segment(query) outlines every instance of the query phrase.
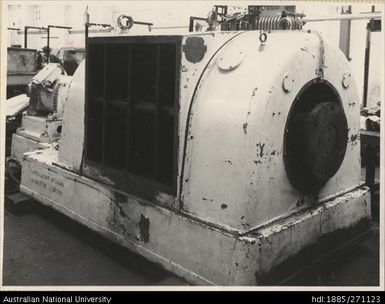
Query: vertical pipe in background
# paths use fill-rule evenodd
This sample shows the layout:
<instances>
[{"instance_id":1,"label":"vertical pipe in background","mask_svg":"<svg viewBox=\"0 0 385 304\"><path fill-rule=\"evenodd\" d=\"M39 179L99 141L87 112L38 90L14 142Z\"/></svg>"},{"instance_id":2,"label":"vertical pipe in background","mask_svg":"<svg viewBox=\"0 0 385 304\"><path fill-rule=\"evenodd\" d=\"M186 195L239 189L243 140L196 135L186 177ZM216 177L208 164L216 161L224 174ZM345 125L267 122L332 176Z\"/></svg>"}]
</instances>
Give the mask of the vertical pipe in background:
<instances>
[{"instance_id":1,"label":"vertical pipe in background","mask_svg":"<svg viewBox=\"0 0 385 304\"><path fill-rule=\"evenodd\" d=\"M89 28L89 24L87 23L85 23L85 50L87 47L87 41Z\"/></svg>"},{"instance_id":2,"label":"vertical pipe in background","mask_svg":"<svg viewBox=\"0 0 385 304\"><path fill-rule=\"evenodd\" d=\"M362 106L365 107L367 106L368 83L369 72L370 56L370 54L371 36L370 21L367 25L366 44L365 50L364 69L364 75L363 86L364 84L363 91L363 101Z\"/></svg>"},{"instance_id":3,"label":"vertical pipe in background","mask_svg":"<svg viewBox=\"0 0 385 304\"><path fill-rule=\"evenodd\" d=\"M194 21L193 17L190 17L189 26L189 32L193 32L194 30Z\"/></svg>"},{"instance_id":4,"label":"vertical pipe in background","mask_svg":"<svg viewBox=\"0 0 385 304\"><path fill-rule=\"evenodd\" d=\"M26 25L24 28L24 48L27 48L27 34L28 28Z\"/></svg>"},{"instance_id":5,"label":"vertical pipe in background","mask_svg":"<svg viewBox=\"0 0 385 304\"><path fill-rule=\"evenodd\" d=\"M364 80L363 95L363 99L362 106L365 107L367 106L368 90L369 71L370 59L371 36L371 32L372 30L371 25L372 19L367 24L366 46L365 50L364 71ZM372 13L375 12L375 7L373 4L371 9Z\"/></svg>"},{"instance_id":6,"label":"vertical pipe in background","mask_svg":"<svg viewBox=\"0 0 385 304\"><path fill-rule=\"evenodd\" d=\"M88 31L90 20L90 16L88 12L88 6L87 4L86 9L84 15L85 32L85 49L87 45L86 41L88 36Z\"/></svg>"},{"instance_id":7,"label":"vertical pipe in background","mask_svg":"<svg viewBox=\"0 0 385 304\"><path fill-rule=\"evenodd\" d=\"M350 46L351 26L351 20L341 20L340 23L340 29L339 46L340 50L344 53L347 59L350 60ZM346 14L350 14L352 13L352 9L350 5L348 6L342 6L342 10L341 13L342 15Z\"/></svg>"},{"instance_id":8,"label":"vertical pipe in background","mask_svg":"<svg viewBox=\"0 0 385 304\"><path fill-rule=\"evenodd\" d=\"M47 57L47 62L50 63L50 45L49 47L50 41L50 27L48 24L47 31L47 55L46 53Z\"/></svg>"}]
</instances>

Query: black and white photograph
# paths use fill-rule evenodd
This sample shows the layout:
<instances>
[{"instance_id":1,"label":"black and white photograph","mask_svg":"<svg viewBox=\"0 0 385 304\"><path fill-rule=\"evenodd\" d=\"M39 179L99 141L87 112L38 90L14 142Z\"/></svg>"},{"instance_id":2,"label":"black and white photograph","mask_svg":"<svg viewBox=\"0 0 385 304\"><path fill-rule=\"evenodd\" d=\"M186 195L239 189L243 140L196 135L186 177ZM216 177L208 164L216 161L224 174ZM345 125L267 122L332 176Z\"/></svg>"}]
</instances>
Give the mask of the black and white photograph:
<instances>
[{"instance_id":1,"label":"black and white photograph","mask_svg":"<svg viewBox=\"0 0 385 304\"><path fill-rule=\"evenodd\" d=\"M384 127L381 118L384 108L384 61L383 2L289 1L1 1L1 172L1 285L1 290L112 290L201 290L239 288L243 290L335 290L347 288L377 291L384 289L384 228L383 169Z\"/></svg>"}]
</instances>

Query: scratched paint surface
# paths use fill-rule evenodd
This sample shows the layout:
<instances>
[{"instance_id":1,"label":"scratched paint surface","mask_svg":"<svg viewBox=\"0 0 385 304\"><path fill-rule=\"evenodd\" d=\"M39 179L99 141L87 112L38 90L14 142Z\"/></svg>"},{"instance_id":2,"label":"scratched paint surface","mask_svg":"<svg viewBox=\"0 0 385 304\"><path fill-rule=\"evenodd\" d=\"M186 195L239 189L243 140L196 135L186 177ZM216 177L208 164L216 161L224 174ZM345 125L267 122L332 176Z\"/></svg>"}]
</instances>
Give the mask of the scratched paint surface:
<instances>
[{"instance_id":1,"label":"scratched paint surface","mask_svg":"<svg viewBox=\"0 0 385 304\"><path fill-rule=\"evenodd\" d=\"M228 273L228 265L232 265L232 255L228 254L236 241L229 235L202 225L189 219L178 216L174 213L136 197L122 195L98 183L51 165L57 158L57 151L50 150L43 154L37 154L33 152L23 162L23 170L22 191L34 197L45 204L49 205L111 239L143 255L153 261L160 262L168 269L180 275L186 276L186 269L189 270L190 281L202 284L207 284L216 280L221 284L226 284ZM215 239L217 245L211 244L209 249L204 246L206 240ZM210 265L202 264L203 260L210 261ZM218 272L223 273L223 277L218 276Z\"/></svg>"},{"instance_id":2,"label":"scratched paint surface","mask_svg":"<svg viewBox=\"0 0 385 304\"><path fill-rule=\"evenodd\" d=\"M216 224L246 231L270 220L306 206L319 199L353 187L359 183L359 150L358 121L352 118L359 112L354 80L348 89L342 89L342 75L349 69L340 52L331 49L326 45L325 52L326 62L325 77L337 88L343 100L349 127L349 139L347 153L339 171L329 182L320 193L306 196L299 194L289 183L282 161L283 155L282 145L284 125L293 99L303 84L314 77L319 59L319 39L315 34L283 33L269 34L265 47L260 52L258 33L238 33L231 32L195 35L203 38L206 51L199 62L191 63L182 53L180 89L178 176L178 186L176 198L176 210L181 202L183 211ZM74 77L78 80L72 82L65 113L62 138L59 153L59 162L76 171L80 169L84 139L84 108L83 89L84 63L82 63ZM243 53L241 63L227 72L218 68L217 59L227 50L235 46ZM282 80L287 72L291 73L295 82L290 93L282 90ZM187 138L187 154L183 155L188 110L193 101ZM179 183L183 169L182 190ZM191 101L196 88L196 99ZM285 53L281 42L285 41ZM216 58L211 59L217 51Z\"/></svg>"},{"instance_id":3,"label":"scratched paint surface","mask_svg":"<svg viewBox=\"0 0 385 304\"><path fill-rule=\"evenodd\" d=\"M342 78L348 67L341 53L325 46L325 78L335 86L341 96L349 127L349 141L345 159L339 171L317 195L302 196L289 184L283 164L283 134L287 116L294 98L303 85L313 78L319 62L319 37L310 33L270 33L263 49L259 47L258 33L248 32L235 37L234 33L202 34L207 50L200 62L190 63L182 55L179 138L179 171L185 159L183 187L181 195L183 205L182 214L170 211L133 195L117 193L111 188L58 167L52 163L60 162L75 170L80 168L83 145L84 119L84 101L80 97L81 87L75 90L76 102L67 104L69 112L80 111L67 120L59 152L51 149L28 153L23 161L22 191L27 194L71 217L96 231L195 283L227 285L253 285L257 283L255 273L265 273L301 248L318 239L320 235L353 225L360 219L370 217L366 196L367 190L356 190L309 211L304 208L319 200L356 187L359 183L359 168L358 103L354 82L346 89L342 88ZM223 55L220 50L215 57L215 52L227 42L233 43L244 53L234 67L219 69L216 59ZM193 102L185 158L183 159L185 128L190 102L197 87ZM303 209L300 215L287 218L264 229L257 227L269 221ZM289 71L295 81L288 92L283 91L282 81ZM236 230L233 235L206 222ZM240 237L237 233L252 230L254 232Z\"/></svg>"},{"instance_id":4,"label":"scratched paint surface","mask_svg":"<svg viewBox=\"0 0 385 304\"><path fill-rule=\"evenodd\" d=\"M298 33L279 32L269 34L263 50L259 51L259 33L249 32L236 37L233 41L239 51L245 53L244 59L236 68L226 72L219 68L217 64L212 64L206 71L199 86L199 90L193 103L190 136L194 139L188 141L182 195L183 211L216 224L243 231L259 226L271 220L310 205L322 199L347 190L358 185L360 181L359 139L357 135L359 128L359 119L358 99L354 82L346 89L342 86L343 75L349 70L348 64L340 51L332 49L325 43L325 77L337 90L341 98L347 118L349 130L349 140L345 158L339 170L319 193L305 196L293 188L286 175L283 160L283 141L286 120L295 97L305 84L316 77L316 71L319 66L320 42L318 35L306 32ZM288 93L283 88L283 81L288 72L294 81ZM223 50L234 47L230 42ZM222 58L220 52L216 58Z\"/></svg>"},{"instance_id":5,"label":"scratched paint surface","mask_svg":"<svg viewBox=\"0 0 385 304\"><path fill-rule=\"evenodd\" d=\"M199 79L205 71L206 66L210 64L212 58L219 49L229 41L239 34L235 32L220 32L216 33L212 33L193 35L203 38L206 51L203 58L198 62L193 63L188 61L185 55L182 54L180 66L181 71L180 75L180 102L179 121L178 132L179 142L178 165L178 175L177 196L179 200L181 192L179 180L181 176L184 146L186 127L188 114L191 101L193 97L195 90L199 90ZM186 43L188 36L183 38L182 48ZM189 141L194 139L188 133L187 136Z\"/></svg>"},{"instance_id":6,"label":"scratched paint surface","mask_svg":"<svg viewBox=\"0 0 385 304\"><path fill-rule=\"evenodd\" d=\"M119 194L95 181L85 178L53 165L57 158L57 150L47 149L40 153L34 152L28 153L23 162L23 171L21 187L22 192L33 197L44 204L48 205L110 239L142 255L150 260L161 264L167 269L195 284L236 285L256 285L258 276L264 274L302 248L313 243L323 235L339 229L350 228L362 219L370 218L370 207L367 188L359 188L324 204L272 224L242 236L232 235L133 196Z\"/></svg>"},{"instance_id":7,"label":"scratched paint surface","mask_svg":"<svg viewBox=\"0 0 385 304\"><path fill-rule=\"evenodd\" d=\"M76 70L74 75L70 84L69 92L63 116L63 123L59 154L59 162L75 171L79 171L81 164L83 155L84 133L84 125L85 101L84 99L85 85L84 81L85 77L85 60L83 60Z\"/></svg>"}]
</instances>

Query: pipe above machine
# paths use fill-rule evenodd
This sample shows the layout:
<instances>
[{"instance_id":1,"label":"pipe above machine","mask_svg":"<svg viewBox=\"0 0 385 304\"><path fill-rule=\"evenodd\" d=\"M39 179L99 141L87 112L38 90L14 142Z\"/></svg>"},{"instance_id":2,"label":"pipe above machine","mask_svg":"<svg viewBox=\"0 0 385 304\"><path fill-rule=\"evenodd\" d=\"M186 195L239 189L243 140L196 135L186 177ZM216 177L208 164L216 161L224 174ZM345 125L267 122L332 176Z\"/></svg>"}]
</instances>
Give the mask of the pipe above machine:
<instances>
[{"instance_id":1,"label":"pipe above machine","mask_svg":"<svg viewBox=\"0 0 385 304\"><path fill-rule=\"evenodd\" d=\"M305 17L302 18L302 21L307 22L331 21L352 20L359 20L378 19L382 19L382 13L369 13L367 14L356 14L340 15L328 17L322 16L317 17L313 16Z\"/></svg>"}]
</instances>

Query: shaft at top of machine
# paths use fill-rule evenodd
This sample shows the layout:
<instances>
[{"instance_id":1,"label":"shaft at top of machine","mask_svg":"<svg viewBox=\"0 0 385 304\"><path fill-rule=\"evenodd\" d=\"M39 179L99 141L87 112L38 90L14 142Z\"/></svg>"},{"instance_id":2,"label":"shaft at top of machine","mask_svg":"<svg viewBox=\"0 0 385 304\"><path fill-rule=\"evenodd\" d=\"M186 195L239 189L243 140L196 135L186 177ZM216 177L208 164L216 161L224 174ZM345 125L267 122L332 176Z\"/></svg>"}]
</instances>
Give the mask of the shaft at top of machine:
<instances>
[{"instance_id":1,"label":"shaft at top of machine","mask_svg":"<svg viewBox=\"0 0 385 304\"><path fill-rule=\"evenodd\" d=\"M350 14L331 16L322 16L316 17L318 16L312 16L304 17L301 19L305 22L329 21L352 20L356 20L375 19L380 19L382 18L382 14L380 11L379 13L375 13L355 14Z\"/></svg>"}]
</instances>

